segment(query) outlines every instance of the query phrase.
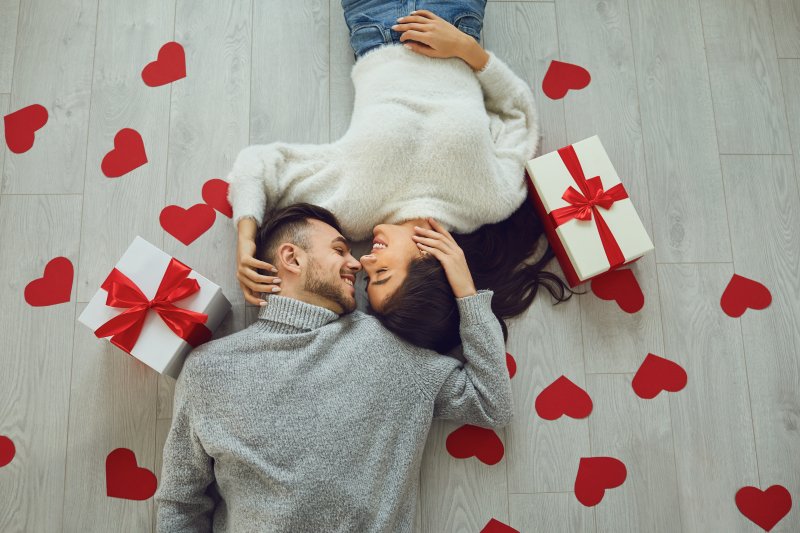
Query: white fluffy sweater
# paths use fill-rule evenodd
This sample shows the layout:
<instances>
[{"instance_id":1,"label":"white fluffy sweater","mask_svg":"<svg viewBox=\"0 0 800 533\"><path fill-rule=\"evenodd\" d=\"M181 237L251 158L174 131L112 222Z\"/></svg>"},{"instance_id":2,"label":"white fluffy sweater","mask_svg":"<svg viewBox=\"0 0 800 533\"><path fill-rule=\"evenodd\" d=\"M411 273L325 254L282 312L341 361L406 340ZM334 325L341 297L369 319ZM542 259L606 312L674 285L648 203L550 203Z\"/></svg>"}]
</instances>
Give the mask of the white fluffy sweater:
<instances>
[{"instance_id":1,"label":"white fluffy sweater","mask_svg":"<svg viewBox=\"0 0 800 533\"><path fill-rule=\"evenodd\" d=\"M434 217L450 230L465 234L510 216L526 198L524 164L535 156L539 140L538 119L532 90L503 62L488 50L489 61L482 71L475 71L461 58L429 58L397 44L379 47L362 56L350 70L356 96L350 126L342 138L329 144L293 144L281 142L249 146L241 150L228 177L234 227L242 217L252 216L260 225L270 211L301 201L323 206L337 216L347 237L357 241L372 237L372 228L379 223L398 223L420 217Z\"/></svg>"}]
</instances>

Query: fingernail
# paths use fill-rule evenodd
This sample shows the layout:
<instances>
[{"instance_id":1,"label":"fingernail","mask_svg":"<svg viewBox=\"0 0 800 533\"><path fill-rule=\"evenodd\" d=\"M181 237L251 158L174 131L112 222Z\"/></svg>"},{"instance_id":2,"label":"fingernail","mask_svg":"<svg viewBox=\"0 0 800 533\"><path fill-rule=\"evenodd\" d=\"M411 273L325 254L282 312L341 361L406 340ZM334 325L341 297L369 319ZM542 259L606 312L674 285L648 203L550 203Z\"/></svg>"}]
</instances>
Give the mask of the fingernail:
<instances>
[{"instance_id":1,"label":"fingernail","mask_svg":"<svg viewBox=\"0 0 800 533\"><path fill-rule=\"evenodd\" d=\"M258 304L263 307L263 306L267 305L267 302L266 301L262 301Z\"/></svg>"},{"instance_id":2,"label":"fingernail","mask_svg":"<svg viewBox=\"0 0 800 533\"><path fill-rule=\"evenodd\" d=\"M280 283L282 281L281 279L276 277L273 281L276 283Z\"/></svg>"},{"instance_id":3,"label":"fingernail","mask_svg":"<svg viewBox=\"0 0 800 533\"><path fill-rule=\"evenodd\" d=\"M275 268L273 267L272 271L273 273L277 273L278 272L277 268Z\"/></svg>"},{"instance_id":4,"label":"fingernail","mask_svg":"<svg viewBox=\"0 0 800 533\"><path fill-rule=\"evenodd\" d=\"M279 287L273 287L272 290L272 292L277 292L281 290L281 288Z\"/></svg>"}]
</instances>

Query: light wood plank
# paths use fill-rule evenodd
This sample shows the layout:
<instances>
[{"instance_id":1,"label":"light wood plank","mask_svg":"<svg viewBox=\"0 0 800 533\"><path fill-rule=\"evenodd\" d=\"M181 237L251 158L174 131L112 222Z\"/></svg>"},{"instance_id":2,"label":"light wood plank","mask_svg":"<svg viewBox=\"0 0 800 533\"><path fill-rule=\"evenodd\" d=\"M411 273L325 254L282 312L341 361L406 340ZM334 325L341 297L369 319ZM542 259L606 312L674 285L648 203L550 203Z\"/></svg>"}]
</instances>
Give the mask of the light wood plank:
<instances>
[{"instance_id":1,"label":"light wood plank","mask_svg":"<svg viewBox=\"0 0 800 533\"><path fill-rule=\"evenodd\" d=\"M202 201L202 185L212 178L224 179L239 151L249 144L248 114L250 107L251 71L245 66L250 62L252 23L252 2L242 0L232 3L207 2L178 3L175 18L175 39L183 45L186 53L187 77L172 84L169 130L168 168L165 199L161 207L174 204L187 208ZM214 334L214 339L242 329L245 323L244 298L235 275L236 259L236 231L230 219L217 211L214 226L188 246L163 231L163 249L220 286L232 305L232 311ZM175 380L167 376L158 376L158 418L170 417ZM219 95L226 95L221 102Z\"/></svg>"},{"instance_id":2,"label":"light wood plank","mask_svg":"<svg viewBox=\"0 0 800 533\"><path fill-rule=\"evenodd\" d=\"M5 137L5 128L0 128L0 190L2 190L2 180L4 164L7 152L11 152L7 149ZM9 112L10 100L10 94L0 94L0 113L4 116Z\"/></svg>"},{"instance_id":3,"label":"light wood plank","mask_svg":"<svg viewBox=\"0 0 800 533\"><path fill-rule=\"evenodd\" d=\"M420 531L480 531L492 517L506 522L508 511L506 472L510 458L507 447L503 460L493 465L486 465L475 458L457 459L450 456L446 449L446 437L462 425L448 420L433 420L422 459L419 499ZM502 442L507 443L507 428L495 431Z\"/></svg>"},{"instance_id":4,"label":"light wood plank","mask_svg":"<svg viewBox=\"0 0 800 533\"><path fill-rule=\"evenodd\" d=\"M637 88L626 0L615 0L600 3L590 9L583 3L560 0L556 2L561 55L563 61L579 64L589 70L593 77L589 86L581 91L572 91L564 98L568 142L574 142L598 134L624 184L649 235L654 235L650 221L647 176L639 116ZM633 315L620 310L615 302L603 301L589 294L581 298L581 322L586 372L634 372L644 353L660 349L662 342L654 253L650 253L631 266L645 296L645 307ZM578 290L590 290L589 284L583 284Z\"/></svg>"},{"instance_id":5,"label":"light wood plank","mask_svg":"<svg viewBox=\"0 0 800 533\"><path fill-rule=\"evenodd\" d=\"M577 472L578 458L589 454L590 450L587 419L578 420L563 417L555 421L542 420L535 412L535 401L540 392L560 376L564 375L581 387L585 386L581 337L577 326L580 322L578 295L553 307L549 294L543 293L524 314L509 322L508 352L516 359L517 371L511 382L514 395L515 417L506 430L506 452L509 462L508 479L510 493L556 492L572 490Z\"/></svg>"},{"instance_id":6,"label":"light wood plank","mask_svg":"<svg viewBox=\"0 0 800 533\"><path fill-rule=\"evenodd\" d=\"M779 58L800 58L800 2L797 0L770 0L770 9L775 36L777 53Z\"/></svg>"},{"instance_id":7,"label":"light wood plank","mask_svg":"<svg viewBox=\"0 0 800 533\"><path fill-rule=\"evenodd\" d=\"M720 153L731 154L790 154L788 133L769 8L766 0L700 0L702 18Z\"/></svg>"},{"instance_id":8,"label":"light wood plank","mask_svg":"<svg viewBox=\"0 0 800 533\"><path fill-rule=\"evenodd\" d=\"M148 87L141 81L141 69L156 58L159 47L173 39L175 1L151 0L135 4L121 3L102 3L98 15L97 38L87 161L83 216L80 264L78 268L78 302L89 302L108 274L137 235L159 247L163 247L164 233L159 224L159 213L163 207L166 176L170 86ZM102 172L101 163L107 152L112 149L114 136L121 128L134 128L142 137L149 162L118 178L108 178ZM128 46L117 47L121 35L136 35Z\"/></svg>"},{"instance_id":9,"label":"light wood plank","mask_svg":"<svg viewBox=\"0 0 800 533\"><path fill-rule=\"evenodd\" d=\"M764 282L773 296L772 305L761 311L746 311L741 320L760 477L763 488L776 484L784 485L795 495L800 483L800 360L800 269L800 196L794 177L792 157L788 156L723 156L722 163L728 206L734 216L730 217L736 273ZM800 531L800 513L792 512L772 531L791 532Z\"/></svg>"},{"instance_id":10,"label":"light wood plank","mask_svg":"<svg viewBox=\"0 0 800 533\"><path fill-rule=\"evenodd\" d=\"M793 148L795 172L799 189L800 187L800 60L790 59L781 59L779 62L784 91L787 97L786 102L786 108Z\"/></svg>"},{"instance_id":11,"label":"light wood plank","mask_svg":"<svg viewBox=\"0 0 800 533\"><path fill-rule=\"evenodd\" d=\"M595 405L589 421L592 456L610 456L621 460L627 467L627 479L621 487L607 491L602 501L594 510L598 531L675 532L682 531L678 509L678 495L668 394L662 393L652 400L644 400L635 395L631 385L633 374L598 374L587 376L587 389Z\"/></svg>"},{"instance_id":12,"label":"light wood plank","mask_svg":"<svg viewBox=\"0 0 800 533\"><path fill-rule=\"evenodd\" d=\"M63 256L76 263L78 253L81 200L79 195L42 196L37 195L15 196L0 195L0 241L3 245L0 261L0 335L2 342L0 357L0 435L8 436L15 443L16 453L14 459L0 471L0 531L61 531L65 486L65 460L68 432L68 413L70 394L70 370L75 319L74 286L69 302L45 307L32 307L24 301L24 289L29 282L43 275L45 265L54 257Z\"/></svg>"},{"instance_id":13,"label":"light wood plank","mask_svg":"<svg viewBox=\"0 0 800 533\"><path fill-rule=\"evenodd\" d=\"M509 494L510 518L509 525L521 532L552 532L575 533L595 533L595 526L592 508L588 508L580 504L571 491L562 493Z\"/></svg>"},{"instance_id":14,"label":"light wood plank","mask_svg":"<svg viewBox=\"0 0 800 533\"><path fill-rule=\"evenodd\" d=\"M12 88L12 79L17 36L17 24L19 16L19 12L20 0L0 0L0 93L10 93Z\"/></svg>"},{"instance_id":15,"label":"light wood plank","mask_svg":"<svg viewBox=\"0 0 800 533\"><path fill-rule=\"evenodd\" d=\"M33 104L40 104L46 108L49 116L47 124L37 132L34 147L21 154L14 154L6 159L1 193L83 193L87 149L87 134L98 1L74 2L54 2L47 0L30 0L20 4L10 110L14 111Z\"/></svg>"},{"instance_id":16,"label":"light wood plank","mask_svg":"<svg viewBox=\"0 0 800 533\"><path fill-rule=\"evenodd\" d=\"M686 531L754 531L753 524L737 510L734 499L736 491L743 486L759 484L741 332L738 321L724 314L720 307L720 297L733 273L731 264L703 264L681 265L658 265L665 340L665 355L682 366L687 372L688 382L685 388L669 397L674 441L682 527Z\"/></svg>"},{"instance_id":17,"label":"light wood plank","mask_svg":"<svg viewBox=\"0 0 800 533\"><path fill-rule=\"evenodd\" d=\"M77 322L74 343L69 411L69 425L70 429L66 461L66 484L69 489L65 494L63 527L65 531L146 531L152 522L153 500L138 501L115 498L107 496L105 463L108 453L117 448L129 448L135 453L137 465L156 473L154 451L156 416L153 401L156 395L156 373L145 364L115 347L106 340L96 338L91 330ZM76 320L87 304L79 304L75 316Z\"/></svg>"},{"instance_id":18,"label":"light wood plank","mask_svg":"<svg viewBox=\"0 0 800 533\"><path fill-rule=\"evenodd\" d=\"M354 103L355 90L351 76L351 72L355 62L354 53L350 45L350 33L345 21L341 0L329 0L329 32L330 44L329 48L330 60L330 104L329 135L327 140L332 142L341 138L346 132L350 125Z\"/></svg>"},{"instance_id":19,"label":"light wood plank","mask_svg":"<svg viewBox=\"0 0 800 533\"><path fill-rule=\"evenodd\" d=\"M670 2L643 0L629 3L633 46L637 75L650 198L653 220L653 238L657 262L731 262L730 247L708 72L706 62L699 7L696 0L677 0Z\"/></svg>"}]
</instances>

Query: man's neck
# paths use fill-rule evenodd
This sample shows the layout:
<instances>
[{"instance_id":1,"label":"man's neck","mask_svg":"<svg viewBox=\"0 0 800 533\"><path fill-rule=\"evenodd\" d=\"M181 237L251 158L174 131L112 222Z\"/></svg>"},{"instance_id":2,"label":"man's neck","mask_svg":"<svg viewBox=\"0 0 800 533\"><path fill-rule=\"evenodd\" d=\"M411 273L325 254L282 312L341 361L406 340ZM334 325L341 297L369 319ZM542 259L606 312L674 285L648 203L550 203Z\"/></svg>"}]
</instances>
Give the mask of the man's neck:
<instances>
[{"instance_id":1,"label":"man's neck","mask_svg":"<svg viewBox=\"0 0 800 533\"><path fill-rule=\"evenodd\" d=\"M282 295L280 296L296 299L305 303L325 308L337 314L341 315L343 311L340 307L329 300L321 297L319 295L300 290L293 287L286 287L282 286L281 291L272 294Z\"/></svg>"}]
</instances>

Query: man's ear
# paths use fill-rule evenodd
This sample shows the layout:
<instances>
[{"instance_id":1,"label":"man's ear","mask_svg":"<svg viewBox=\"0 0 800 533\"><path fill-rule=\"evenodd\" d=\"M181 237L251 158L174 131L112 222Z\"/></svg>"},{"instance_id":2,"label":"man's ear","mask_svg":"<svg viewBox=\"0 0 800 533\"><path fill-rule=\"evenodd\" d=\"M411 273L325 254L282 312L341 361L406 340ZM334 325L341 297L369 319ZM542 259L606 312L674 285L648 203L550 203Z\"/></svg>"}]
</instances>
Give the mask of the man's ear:
<instances>
[{"instance_id":1,"label":"man's ear","mask_svg":"<svg viewBox=\"0 0 800 533\"><path fill-rule=\"evenodd\" d=\"M291 243L282 243L278 248L276 252L277 262L280 269L284 269L294 274L299 275L305 262L304 254L305 252L297 246Z\"/></svg>"}]
</instances>

